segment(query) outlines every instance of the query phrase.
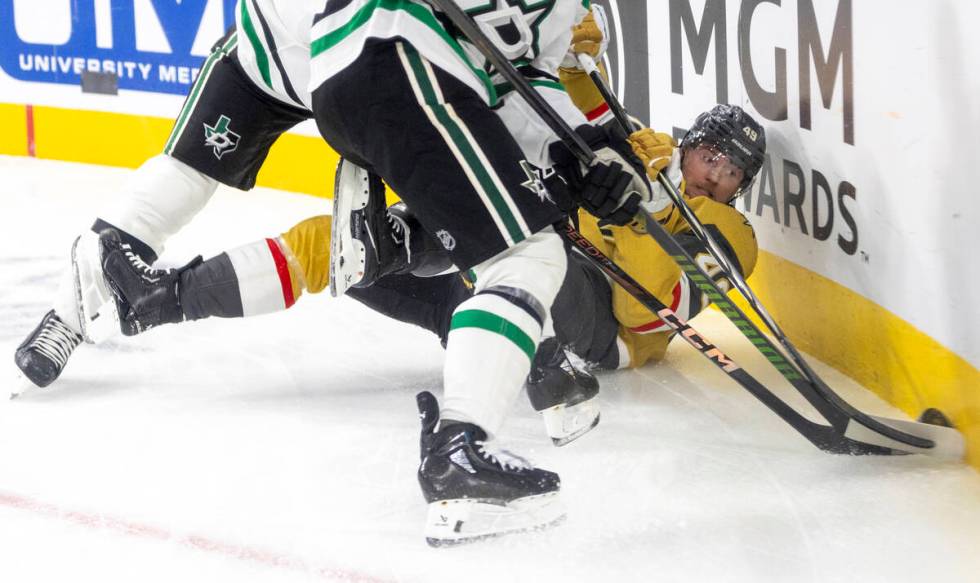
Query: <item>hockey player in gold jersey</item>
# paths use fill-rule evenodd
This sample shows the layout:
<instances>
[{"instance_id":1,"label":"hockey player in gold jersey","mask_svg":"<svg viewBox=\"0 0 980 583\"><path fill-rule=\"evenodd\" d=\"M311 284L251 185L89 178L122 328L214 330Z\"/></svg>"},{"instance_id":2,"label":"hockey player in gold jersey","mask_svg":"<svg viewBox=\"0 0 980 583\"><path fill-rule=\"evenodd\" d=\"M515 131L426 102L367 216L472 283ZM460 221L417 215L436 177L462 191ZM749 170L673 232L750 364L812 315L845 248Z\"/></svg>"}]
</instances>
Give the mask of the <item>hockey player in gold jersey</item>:
<instances>
[{"instance_id":1,"label":"hockey player in gold jersey","mask_svg":"<svg viewBox=\"0 0 980 583\"><path fill-rule=\"evenodd\" d=\"M635 367L662 358L673 331L623 289L610 285L599 271L580 256L570 252L568 271L551 311L554 334L547 334L537 351L527 385L533 406L544 414L549 433L558 445L569 442L593 427L599 415L594 400L598 386L587 370ZM750 223L729 203L749 186L763 163L765 131L739 107L721 105L699 116L678 149L671 137L645 128L633 133L628 139L652 179L662 170L679 183L688 203L746 277L752 273L758 249ZM459 275L428 277L452 267L440 244L420 227L409 210L399 204L374 218L374 260L362 286L349 288L348 295L391 317L426 327L445 341L453 310L471 294ZM236 257L251 248L274 249L277 268L229 278L224 290L193 276L217 258L180 272L180 297L174 289L170 300L183 306L176 320L211 316L246 316L290 307L302 293L318 293L327 287L330 264L331 217L321 216L305 220L277 238L264 239L230 252L233 266L248 264ZM708 302L667 254L638 225L602 226L590 213L580 212L577 216L582 233L685 320L695 316ZM604 121L600 96L584 73L574 68L574 58L560 73L574 103L596 121ZM654 215L710 271L719 269L672 205ZM589 17L575 32L574 50L590 52L601 48L601 30ZM128 316L133 322L129 329L139 331L160 322L139 323L142 313L160 313L136 300ZM355 166L342 166L337 182L343 184L348 171L355 185L368 176ZM133 261L119 259L115 275L123 280ZM742 137L747 131L762 139L745 141ZM373 218L361 216L360 222L370 222Z\"/></svg>"},{"instance_id":2,"label":"hockey player in gold jersey","mask_svg":"<svg viewBox=\"0 0 980 583\"><path fill-rule=\"evenodd\" d=\"M748 188L763 162L765 151L765 130L738 106L720 105L699 116L678 148L671 136L644 127L628 137L635 153L642 159L653 182L659 172L664 171L679 187L692 210L718 240L745 277L750 275L755 266L758 248L753 229L747 219L732 206L736 198ZM581 232L666 305L685 319L695 316L708 302L683 275L679 267L639 225L599 227L599 222L587 212L578 215ZM587 361L608 368L618 365L635 367L662 358L672 333L671 329L623 289L613 285L610 302L617 329L614 347L608 332L585 342L581 325L566 325L556 316L556 330L565 329L565 343L572 344ZM560 71L560 77L574 103L595 123L612 123L612 115L593 82L574 59L567 59ZM606 40L604 12L596 8L575 30L571 52L600 57ZM713 274L720 270L672 205L654 215ZM594 274L587 282L601 279ZM561 293L555 304L562 305Z\"/></svg>"}]
</instances>

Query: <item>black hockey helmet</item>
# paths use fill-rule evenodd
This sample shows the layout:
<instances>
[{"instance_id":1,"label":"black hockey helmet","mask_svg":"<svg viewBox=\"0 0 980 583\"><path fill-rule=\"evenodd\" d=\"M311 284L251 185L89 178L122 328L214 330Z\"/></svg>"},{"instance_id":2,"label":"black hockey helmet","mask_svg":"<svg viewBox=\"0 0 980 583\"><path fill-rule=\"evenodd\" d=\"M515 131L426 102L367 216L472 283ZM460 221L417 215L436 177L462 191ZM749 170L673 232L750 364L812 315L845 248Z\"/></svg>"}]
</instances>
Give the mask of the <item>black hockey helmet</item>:
<instances>
[{"instance_id":1,"label":"black hockey helmet","mask_svg":"<svg viewBox=\"0 0 980 583\"><path fill-rule=\"evenodd\" d=\"M738 105L718 104L710 110L699 115L679 145L685 151L705 144L715 148L727 157L744 172L744 178L740 185L739 192L744 192L751 183L763 164L766 150L766 141L764 128Z\"/></svg>"}]
</instances>

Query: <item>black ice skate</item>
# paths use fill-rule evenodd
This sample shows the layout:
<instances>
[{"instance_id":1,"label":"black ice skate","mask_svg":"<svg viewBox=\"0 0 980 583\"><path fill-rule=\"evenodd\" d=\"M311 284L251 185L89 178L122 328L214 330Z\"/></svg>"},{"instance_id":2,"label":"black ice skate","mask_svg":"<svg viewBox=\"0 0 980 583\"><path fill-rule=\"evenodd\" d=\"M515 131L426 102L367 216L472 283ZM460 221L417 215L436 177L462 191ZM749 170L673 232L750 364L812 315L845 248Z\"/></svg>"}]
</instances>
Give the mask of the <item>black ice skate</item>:
<instances>
[{"instance_id":1,"label":"black ice skate","mask_svg":"<svg viewBox=\"0 0 980 583\"><path fill-rule=\"evenodd\" d=\"M40 323L17 349L15 353L15 363L26 378L39 387L46 387L59 377L73 351L82 341L82 337L62 321L52 309L45 315ZM15 391L12 396L16 396L21 391Z\"/></svg>"},{"instance_id":2,"label":"black ice skate","mask_svg":"<svg viewBox=\"0 0 980 583\"><path fill-rule=\"evenodd\" d=\"M405 252L404 233L393 229L386 208L384 186L380 178L367 170L345 160L341 160L335 178L335 190L332 217L330 267L330 289L333 296L343 295L349 287L366 287L378 279L383 265L389 270L398 268L394 264Z\"/></svg>"},{"instance_id":3,"label":"black ice skate","mask_svg":"<svg viewBox=\"0 0 980 583\"><path fill-rule=\"evenodd\" d=\"M123 243L118 233L112 229L101 232L100 243L103 269L107 283L114 296L121 330L124 335L132 336L163 324L182 322L185 317L179 301L180 273L202 262L200 255L183 268L166 270L151 268L127 243Z\"/></svg>"},{"instance_id":4,"label":"black ice skate","mask_svg":"<svg viewBox=\"0 0 980 583\"><path fill-rule=\"evenodd\" d=\"M530 466L528 462L505 451L491 451L487 443L487 434L475 424L448 421L436 432L440 410L432 393L423 392L416 396L422 423L421 448L421 463L417 475L429 508L425 532L427 542L432 546L452 545L515 532L543 528L555 524L565 517L559 498L560 481L557 474Z\"/></svg>"},{"instance_id":5,"label":"black ice skate","mask_svg":"<svg viewBox=\"0 0 980 583\"><path fill-rule=\"evenodd\" d=\"M331 234L330 271L329 277L331 293L334 297L342 295L351 287L367 287L387 274L408 273L422 277L429 277L455 270L450 256L438 240L428 234L405 204L400 202L386 208L384 185L379 176L342 159L335 177L335 188Z\"/></svg>"},{"instance_id":6,"label":"black ice skate","mask_svg":"<svg viewBox=\"0 0 980 583\"><path fill-rule=\"evenodd\" d=\"M599 384L596 378L586 370L583 362L578 367L570 360L577 357L566 352L555 337L550 337L542 341L537 350L526 383L527 394L534 409L541 413L548 434L556 446L562 446L582 436L598 424L600 416L598 401Z\"/></svg>"},{"instance_id":7,"label":"black ice skate","mask_svg":"<svg viewBox=\"0 0 980 583\"><path fill-rule=\"evenodd\" d=\"M402 201L386 208L387 218L394 241L401 240L405 241L403 252L393 254L389 263L380 267L378 277L392 273L409 273L418 277L429 277L457 271L449 254L438 239L429 235L411 210Z\"/></svg>"}]
</instances>

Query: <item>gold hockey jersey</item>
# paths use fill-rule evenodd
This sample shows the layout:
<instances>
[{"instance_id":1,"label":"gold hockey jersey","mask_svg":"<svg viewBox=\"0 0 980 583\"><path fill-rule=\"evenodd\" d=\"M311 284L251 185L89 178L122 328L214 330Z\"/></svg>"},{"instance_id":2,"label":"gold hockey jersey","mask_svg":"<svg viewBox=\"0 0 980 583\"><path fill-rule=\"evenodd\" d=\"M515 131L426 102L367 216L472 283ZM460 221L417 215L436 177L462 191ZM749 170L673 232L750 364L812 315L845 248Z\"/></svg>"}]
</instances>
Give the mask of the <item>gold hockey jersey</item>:
<instances>
[{"instance_id":1,"label":"gold hockey jersey","mask_svg":"<svg viewBox=\"0 0 980 583\"><path fill-rule=\"evenodd\" d=\"M579 214L581 232L657 298L685 320L692 318L710 303L655 240L640 230L630 226L620 227L608 226L600 228L597 219L582 210ZM650 361L662 359L673 331L647 308L619 286L612 285L612 299L614 316L619 324L619 336L628 351L629 367L638 367ZM692 210L734 261L746 278L751 274L757 261L758 248L753 229L746 218L733 207L716 202L706 197L687 198ZM672 209L660 222L723 287L728 290L728 283L720 274L720 268L694 235L678 211Z\"/></svg>"}]
</instances>

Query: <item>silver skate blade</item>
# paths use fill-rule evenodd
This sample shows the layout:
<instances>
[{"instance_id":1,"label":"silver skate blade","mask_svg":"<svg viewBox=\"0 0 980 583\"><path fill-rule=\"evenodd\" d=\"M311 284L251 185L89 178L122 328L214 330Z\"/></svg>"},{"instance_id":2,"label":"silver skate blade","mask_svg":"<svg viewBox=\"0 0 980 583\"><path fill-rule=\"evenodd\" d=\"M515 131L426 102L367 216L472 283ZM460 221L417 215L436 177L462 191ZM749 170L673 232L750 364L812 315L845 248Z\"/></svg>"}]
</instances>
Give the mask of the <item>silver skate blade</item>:
<instances>
[{"instance_id":1,"label":"silver skate blade","mask_svg":"<svg viewBox=\"0 0 980 583\"><path fill-rule=\"evenodd\" d=\"M554 445L560 447L568 444L589 432L598 425L600 418L600 411L597 397L571 406L559 405L540 411L547 433Z\"/></svg>"},{"instance_id":2,"label":"silver skate blade","mask_svg":"<svg viewBox=\"0 0 980 583\"><path fill-rule=\"evenodd\" d=\"M454 546L516 533L543 530L560 524L566 516L558 491L525 497L504 504L472 499L454 499L430 503L425 532L427 544L434 547Z\"/></svg>"},{"instance_id":3,"label":"silver skate blade","mask_svg":"<svg viewBox=\"0 0 980 583\"><path fill-rule=\"evenodd\" d=\"M965 440L962 434L954 428L928 424L914 421L871 416L877 421L905 433L933 441L935 445L931 448L920 448L897 441L882 435L853 420L848 423L844 435L852 440L910 453L926 455L949 461L962 461L965 456Z\"/></svg>"},{"instance_id":4,"label":"silver skate blade","mask_svg":"<svg viewBox=\"0 0 980 583\"><path fill-rule=\"evenodd\" d=\"M116 302L105 283L101 268L94 271L91 264L93 257L98 257L100 265L102 259L101 250L98 246L98 238L93 238L88 234L77 236L71 247L71 261L75 301L81 336L86 343L93 344L100 343L118 334L121 329ZM98 278L98 283L87 286L83 280L83 268L90 283ZM81 261L82 256L89 257L84 268ZM96 246L96 248L80 249L80 245ZM102 291L93 292L97 288Z\"/></svg>"},{"instance_id":5,"label":"silver skate blade","mask_svg":"<svg viewBox=\"0 0 980 583\"><path fill-rule=\"evenodd\" d=\"M369 175L366 170L341 158L335 176L335 186L331 217L331 248L329 270L329 285L331 296L336 297L344 295L349 288L363 277L363 266L364 248L360 241L356 241L351 234L350 217L352 212L366 207L369 197ZM360 276L356 273L360 269Z\"/></svg>"},{"instance_id":6,"label":"silver skate blade","mask_svg":"<svg viewBox=\"0 0 980 583\"><path fill-rule=\"evenodd\" d=\"M15 374L12 375L13 379L11 386L9 397L9 401L15 399L25 392L38 387L18 369L17 369Z\"/></svg>"},{"instance_id":7,"label":"silver skate blade","mask_svg":"<svg viewBox=\"0 0 980 583\"><path fill-rule=\"evenodd\" d=\"M81 336L86 343L94 343L89 333L87 322L88 322L88 316L85 309L85 304L83 300L83 296L79 264L78 263L78 246L81 239L81 234L74 239L71 249L70 258L71 262L76 308L79 318Z\"/></svg>"}]
</instances>

